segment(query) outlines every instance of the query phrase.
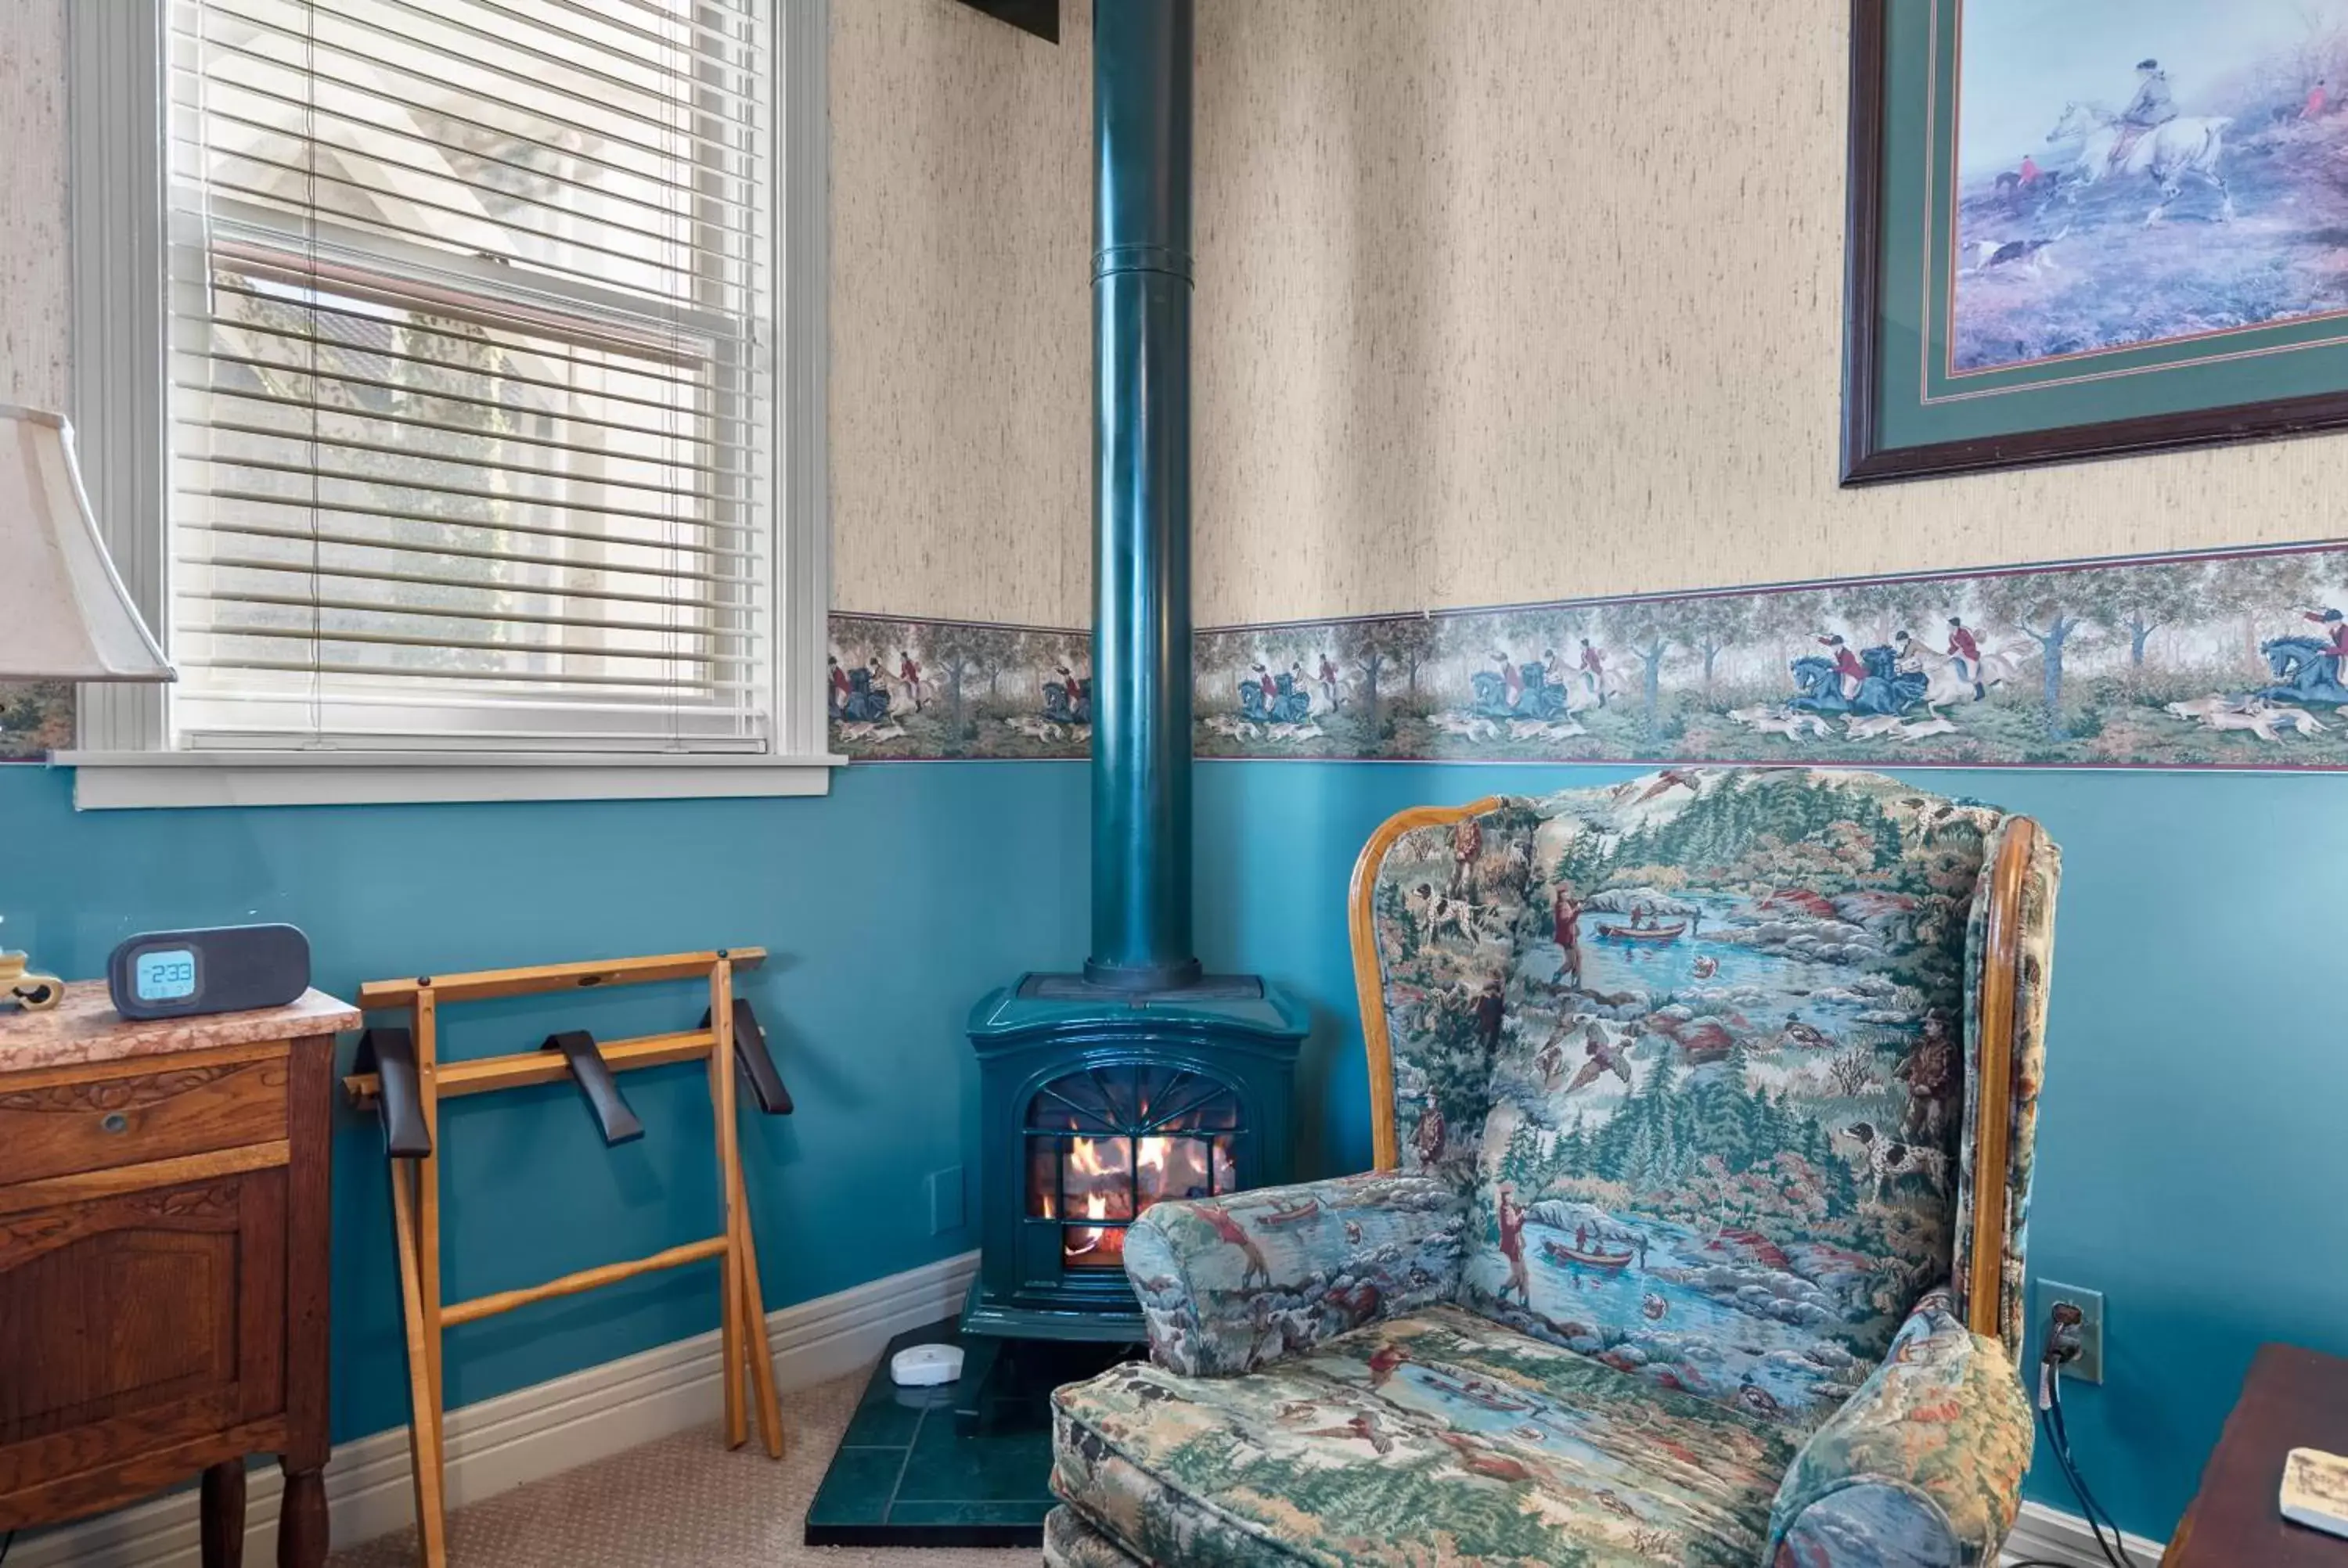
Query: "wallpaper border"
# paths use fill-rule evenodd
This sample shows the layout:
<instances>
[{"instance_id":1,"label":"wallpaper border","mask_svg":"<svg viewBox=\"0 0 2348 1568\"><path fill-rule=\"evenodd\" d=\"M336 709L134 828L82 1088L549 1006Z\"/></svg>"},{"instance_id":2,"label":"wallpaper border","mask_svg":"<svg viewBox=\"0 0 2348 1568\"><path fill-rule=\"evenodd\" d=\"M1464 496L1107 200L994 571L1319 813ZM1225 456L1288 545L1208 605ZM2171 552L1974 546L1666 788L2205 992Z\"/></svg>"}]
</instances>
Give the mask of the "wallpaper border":
<instances>
[{"instance_id":1,"label":"wallpaper border","mask_svg":"<svg viewBox=\"0 0 2348 1568\"><path fill-rule=\"evenodd\" d=\"M2348 769L2348 541L2307 543L1202 628L1194 640L1195 754L1203 759L1477 763L1724 764L2333 772ZM834 720L835 749L861 761L1084 756L1087 713L1050 695L1063 671L1089 679L1084 630L835 613L833 656L855 655L867 670L887 642L892 718L880 724ZM918 713L899 696L905 659L920 668L925 689ZM960 670L960 703L939 704L949 667Z\"/></svg>"},{"instance_id":2,"label":"wallpaper border","mask_svg":"<svg viewBox=\"0 0 2348 1568\"><path fill-rule=\"evenodd\" d=\"M1088 755L1090 639L1087 630L835 610L829 617L828 682L831 749L857 761L1073 760Z\"/></svg>"},{"instance_id":3,"label":"wallpaper border","mask_svg":"<svg viewBox=\"0 0 2348 1568\"><path fill-rule=\"evenodd\" d=\"M2348 771L2348 540L1202 628L1193 641L1194 753L1202 759L1474 763L1725 764L2329 772ZM832 748L856 761L1074 760L1088 754L1090 641L1085 630L837 610L828 617ZM0 684L0 760L36 761L71 736L70 688Z\"/></svg>"}]
</instances>

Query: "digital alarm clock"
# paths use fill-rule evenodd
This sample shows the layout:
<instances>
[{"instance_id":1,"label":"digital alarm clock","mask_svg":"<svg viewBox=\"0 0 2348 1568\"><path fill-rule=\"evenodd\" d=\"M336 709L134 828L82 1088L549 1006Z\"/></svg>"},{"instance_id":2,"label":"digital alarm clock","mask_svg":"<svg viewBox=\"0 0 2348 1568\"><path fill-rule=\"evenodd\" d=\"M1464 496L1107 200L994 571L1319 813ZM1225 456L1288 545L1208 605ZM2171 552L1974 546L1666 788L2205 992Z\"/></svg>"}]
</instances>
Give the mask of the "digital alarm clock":
<instances>
[{"instance_id":1,"label":"digital alarm clock","mask_svg":"<svg viewBox=\"0 0 2348 1568\"><path fill-rule=\"evenodd\" d=\"M310 948L303 931L285 924L262 924L144 934L124 940L110 955L106 970L109 993L118 1014L128 1020L153 1020L265 1009L293 1002L309 988Z\"/></svg>"}]
</instances>

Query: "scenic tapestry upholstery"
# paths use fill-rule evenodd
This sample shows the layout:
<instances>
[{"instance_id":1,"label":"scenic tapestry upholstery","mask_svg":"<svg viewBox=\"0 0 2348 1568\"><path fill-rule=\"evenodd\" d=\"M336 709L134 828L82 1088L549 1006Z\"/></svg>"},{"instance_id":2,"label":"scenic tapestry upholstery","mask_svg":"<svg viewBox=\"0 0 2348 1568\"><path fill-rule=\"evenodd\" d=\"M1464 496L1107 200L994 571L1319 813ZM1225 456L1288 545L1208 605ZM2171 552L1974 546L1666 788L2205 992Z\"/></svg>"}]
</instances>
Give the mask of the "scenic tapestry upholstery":
<instances>
[{"instance_id":1,"label":"scenic tapestry upholstery","mask_svg":"<svg viewBox=\"0 0 2348 1568\"><path fill-rule=\"evenodd\" d=\"M1991 1179L2010 1194L1997 1337L1967 1330L1960 1250L1972 1229L1970 1161L1988 866L2010 828L2001 812L1865 774L1675 769L1612 788L1517 801L1402 835L1375 870L1371 921L1391 1051L1400 1170L1151 1209L1132 1230L1126 1258L1152 1333L1153 1361L1059 1391L1056 1487L1071 1506L1050 1537L1059 1561L1402 1563L1469 1556L1505 1563L1985 1564L2012 1522L2033 1429L2013 1360L2058 858L2044 839L2023 880L2010 1162Z\"/></svg>"},{"instance_id":2,"label":"scenic tapestry upholstery","mask_svg":"<svg viewBox=\"0 0 2348 1568\"><path fill-rule=\"evenodd\" d=\"M1532 1340L1451 1306L1346 1334L1274 1375L1195 1380L1137 1363L1080 1386L1056 1410L1055 1488L1148 1562L1170 1564L1251 1564L1265 1562L1270 1539L1301 1561L1387 1564L1436 1562L1684 1563L1710 1568L1751 1568L1761 1560L1773 1496L1798 1446L1794 1435L1720 1404L1640 1386L1596 1361ZM1615 1555L1580 1558L1591 1547Z\"/></svg>"}]
</instances>

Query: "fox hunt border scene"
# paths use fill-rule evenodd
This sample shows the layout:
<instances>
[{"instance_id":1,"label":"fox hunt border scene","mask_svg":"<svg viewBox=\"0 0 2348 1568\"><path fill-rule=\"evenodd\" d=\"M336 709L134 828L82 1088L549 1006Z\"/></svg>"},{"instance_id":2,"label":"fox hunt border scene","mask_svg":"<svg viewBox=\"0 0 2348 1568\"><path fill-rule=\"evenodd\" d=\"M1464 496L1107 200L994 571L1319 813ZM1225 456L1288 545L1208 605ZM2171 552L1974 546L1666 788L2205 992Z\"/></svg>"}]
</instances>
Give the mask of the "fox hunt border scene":
<instances>
[{"instance_id":1,"label":"fox hunt border scene","mask_svg":"<svg viewBox=\"0 0 2348 1568\"><path fill-rule=\"evenodd\" d=\"M2285 769L2348 769L2348 544L2329 543L1952 574L1890 577L1652 597L1577 600L1200 630L1194 650L1195 753L1208 758ZM1091 661L1085 630L846 613L831 615L826 690L834 749L857 760L1080 759L1090 744ZM0 684L0 760L36 761L71 741L73 697L68 686Z\"/></svg>"},{"instance_id":2,"label":"fox hunt border scene","mask_svg":"<svg viewBox=\"0 0 2348 1568\"><path fill-rule=\"evenodd\" d=\"M1950 574L1890 577L1645 598L1581 600L1200 630L1194 652L1195 753L1210 758L2323 769L2348 768L2348 545L2326 544ZM835 745L860 759L1082 756L1089 737L1089 656L1084 632L834 615L834 659L854 677L835 700ZM849 708L858 689L886 696ZM919 670L918 704L901 671Z\"/></svg>"}]
</instances>

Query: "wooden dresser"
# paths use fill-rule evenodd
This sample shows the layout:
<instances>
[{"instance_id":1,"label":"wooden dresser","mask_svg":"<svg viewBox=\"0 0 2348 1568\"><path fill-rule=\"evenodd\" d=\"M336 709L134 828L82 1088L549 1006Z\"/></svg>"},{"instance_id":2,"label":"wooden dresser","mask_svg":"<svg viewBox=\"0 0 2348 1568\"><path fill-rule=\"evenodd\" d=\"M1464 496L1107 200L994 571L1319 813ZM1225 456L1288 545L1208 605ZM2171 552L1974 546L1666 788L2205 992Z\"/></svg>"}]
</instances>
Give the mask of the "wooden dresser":
<instances>
[{"instance_id":1,"label":"wooden dresser","mask_svg":"<svg viewBox=\"0 0 2348 1568\"><path fill-rule=\"evenodd\" d=\"M2272 1342L2260 1348L2207 1466L2196 1498L2180 1522L2161 1560L2162 1568L2348 1568L2348 1538L2312 1530L2281 1517L2278 1495L2287 1453L2296 1447L2348 1454L2348 1359Z\"/></svg>"},{"instance_id":2,"label":"wooden dresser","mask_svg":"<svg viewBox=\"0 0 2348 1568\"><path fill-rule=\"evenodd\" d=\"M118 1019L101 982L76 982L53 1012L0 1011L0 1530L62 1522L120 1505L201 1472L203 1560L208 1568L233 1568L242 1556L246 1455L277 1454L286 1473L277 1557L287 1568L317 1568L328 1540L322 1474L328 1453L330 1137L335 1032L359 1025L357 1010L314 989L288 1008L147 1024Z\"/></svg>"}]
</instances>

